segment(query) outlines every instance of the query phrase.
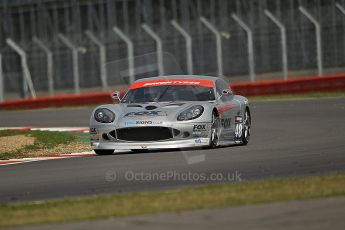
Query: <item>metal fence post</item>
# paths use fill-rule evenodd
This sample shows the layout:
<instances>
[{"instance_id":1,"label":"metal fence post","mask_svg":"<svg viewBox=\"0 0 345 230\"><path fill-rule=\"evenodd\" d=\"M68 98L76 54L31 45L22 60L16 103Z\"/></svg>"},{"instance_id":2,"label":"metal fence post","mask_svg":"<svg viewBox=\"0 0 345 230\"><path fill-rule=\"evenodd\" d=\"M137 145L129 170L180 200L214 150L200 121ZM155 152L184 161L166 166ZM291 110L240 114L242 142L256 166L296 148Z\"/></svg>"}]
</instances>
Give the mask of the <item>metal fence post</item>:
<instances>
[{"instance_id":1,"label":"metal fence post","mask_svg":"<svg viewBox=\"0 0 345 230\"><path fill-rule=\"evenodd\" d=\"M254 54L253 35L251 30L236 14L232 14L232 17L246 33L247 35L248 56L249 68L250 77L250 81L254 82L255 80L255 65Z\"/></svg>"},{"instance_id":2,"label":"metal fence post","mask_svg":"<svg viewBox=\"0 0 345 230\"><path fill-rule=\"evenodd\" d=\"M58 37L64 45L71 49L72 53L73 70L74 88L75 94L79 94L80 92L80 85L79 80L80 82L79 68L79 64L78 49L77 47L73 45L73 44L68 38L61 34L59 34Z\"/></svg>"},{"instance_id":3,"label":"metal fence post","mask_svg":"<svg viewBox=\"0 0 345 230\"><path fill-rule=\"evenodd\" d=\"M315 26L316 45L317 53L317 59L318 71L318 75L321 76L323 75L323 68L322 51L322 47L321 34L321 30L320 25L316 19L308 12L307 13L306 9L301 6L300 5L299 9L304 16Z\"/></svg>"},{"instance_id":4,"label":"metal fence post","mask_svg":"<svg viewBox=\"0 0 345 230\"><path fill-rule=\"evenodd\" d=\"M217 54L218 76L223 76L223 65L222 48L222 43L221 34L214 25L211 24L206 18L202 17L200 17L200 21L214 34L216 38Z\"/></svg>"},{"instance_id":5,"label":"metal fence post","mask_svg":"<svg viewBox=\"0 0 345 230\"><path fill-rule=\"evenodd\" d=\"M335 4L338 10L344 15L345 15L345 8L338 3Z\"/></svg>"},{"instance_id":6,"label":"metal fence post","mask_svg":"<svg viewBox=\"0 0 345 230\"><path fill-rule=\"evenodd\" d=\"M107 82L107 78L106 59L106 50L105 46L101 41L101 40L96 37L91 31L88 30L84 32L87 35L91 41L97 45L99 49L99 53L100 57L99 56L100 71L102 86L103 90L107 90L108 85Z\"/></svg>"},{"instance_id":7,"label":"metal fence post","mask_svg":"<svg viewBox=\"0 0 345 230\"><path fill-rule=\"evenodd\" d=\"M277 18L267 10L264 11L267 17L280 29L281 35L282 56L283 72L284 81L288 79L288 63L287 48L286 29L284 25L280 22L278 18Z\"/></svg>"},{"instance_id":8,"label":"metal fence post","mask_svg":"<svg viewBox=\"0 0 345 230\"><path fill-rule=\"evenodd\" d=\"M174 20L171 20L171 23L174 28L185 38L186 42L186 50L187 62L188 74L192 75L194 71L193 68L193 63L192 46L192 39L190 35Z\"/></svg>"},{"instance_id":9,"label":"metal fence post","mask_svg":"<svg viewBox=\"0 0 345 230\"><path fill-rule=\"evenodd\" d=\"M155 40L156 44L157 55L157 59L158 65L159 75L164 75L164 71L163 56L163 52L162 41L158 35L158 34L153 31L147 24L142 24L142 27L147 34L149 34L150 37Z\"/></svg>"},{"instance_id":10,"label":"metal fence post","mask_svg":"<svg viewBox=\"0 0 345 230\"><path fill-rule=\"evenodd\" d=\"M3 76L2 61L2 56L0 53L0 102L4 101L4 81Z\"/></svg>"},{"instance_id":11,"label":"metal fence post","mask_svg":"<svg viewBox=\"0 0 345 230\"><path fill-rule=\"evenodd\" d=\"M41 49L45 52L47 59L47 71L48 85L49 95L54 95L54 88L53 69L53 52L40 40L36 37L34 37L33 40L34 43Z\"/></svg>"},{"instance_id":12,"label":"metal fence post","mask_svg":"<svg viewBox=\"0 0 345 230\"><path fill-rule=\"evenodd\" d=\"M128 61L129 75L129 79L130 83L133 83L135 80L135 74L134 70L135 66L134 61L134 50L133 43L129 37L125 34L117 27L113 27L113 30L120 38L122 40L126 43L128 52Z\"/></svg>"},{"instance_id":13,"label":"metal fence post","mask_svg":"<svg viewBox=\"0 0 345 230\"><path fill-rule=\"evenodd\" d=\"M33 84L30 72L28 66L27 61L27 57L25 51L15 43L12 39L8 38L7 37L6 42L16 53L20 55L21 59L21 65L23 70L24 78L25 85L27 85L30 91L31 96L32 98L36 98L36 93Z\"/></svg>"}]
</instances>

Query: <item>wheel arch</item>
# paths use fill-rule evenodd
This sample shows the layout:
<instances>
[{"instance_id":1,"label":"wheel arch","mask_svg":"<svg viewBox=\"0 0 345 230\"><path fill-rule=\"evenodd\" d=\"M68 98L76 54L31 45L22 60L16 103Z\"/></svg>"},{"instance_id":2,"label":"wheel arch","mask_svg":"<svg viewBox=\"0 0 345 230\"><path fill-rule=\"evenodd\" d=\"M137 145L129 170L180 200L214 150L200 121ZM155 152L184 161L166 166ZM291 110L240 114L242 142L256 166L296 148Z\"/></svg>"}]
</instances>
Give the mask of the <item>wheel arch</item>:
<instances>
[{"instance_id":1,"label":"wheel arch","mask_svg":"<svg viewBox=\"0 0 345 230\"><path fill-rule=\"evenodd\" d=\"M219 117L219 113L216 107L214 107L212 111L212 113L215 113L217 117Z\"/></svg>"},{"instance_id":2,"label":"wheel arch","mask_svg":"<svg viewBox=\"0 0 345 230\"><path fill-rule=\"evenodd\" d=\"M250 109L248 105L246 105L244 111L244 112L248 111L248 112L251 117L251 113Z\"/></svg>"}]
</instances>

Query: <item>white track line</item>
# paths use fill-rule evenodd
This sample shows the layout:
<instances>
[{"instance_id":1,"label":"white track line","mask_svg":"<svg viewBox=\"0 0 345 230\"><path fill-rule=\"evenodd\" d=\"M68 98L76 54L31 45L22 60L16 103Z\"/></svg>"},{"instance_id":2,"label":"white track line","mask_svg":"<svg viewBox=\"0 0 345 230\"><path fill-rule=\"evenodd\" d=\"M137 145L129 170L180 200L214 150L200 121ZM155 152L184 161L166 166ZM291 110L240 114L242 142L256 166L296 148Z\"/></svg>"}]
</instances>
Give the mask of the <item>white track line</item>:
<instances>
[{"instance_id":1,"label":"white track line","mask_svg":"<svg viewBox=\"0 0 345 230\"><path fill-rule=\"evenodd\" d=\"M48 131L65 132L76 132L87 133L89 132L89 128L87 127L0 127L0 130L27 130L44 131Z\"/></svg>"}]
</instances>

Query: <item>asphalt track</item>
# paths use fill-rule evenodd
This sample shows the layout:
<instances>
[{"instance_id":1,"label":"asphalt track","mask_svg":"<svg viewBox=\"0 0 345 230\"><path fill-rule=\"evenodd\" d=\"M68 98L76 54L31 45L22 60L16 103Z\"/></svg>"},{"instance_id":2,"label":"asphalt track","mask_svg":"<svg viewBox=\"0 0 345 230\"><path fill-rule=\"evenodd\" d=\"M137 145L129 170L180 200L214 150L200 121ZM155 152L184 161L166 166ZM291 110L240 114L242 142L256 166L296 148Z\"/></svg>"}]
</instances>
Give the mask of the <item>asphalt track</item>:
<instances>
[{"instance_id":1,"label":"asphalt track","mask_svg":"<svg viewBox=\"0 0 345 230\"><path fill-rule=\"evenodd\" d=\"M213 183L230 183L244 181L312 175L318 175L345 171L345 98L335 98L331 99L322 99L287 101L252 102L252 115L253 119L252 138L248 146L235 146L209 150L169 151L162 151L139 154L131 154L125 153L116 155L89 157L44 161L0 167L0 203L4 203L61 198L73 196L157 190ZM72 109L0 112L0 126L87 126L91 109L85 108ZM204 157L204 161L192 164L188 164L194 155L200 160Z\"/></svg>"}]
</instances>

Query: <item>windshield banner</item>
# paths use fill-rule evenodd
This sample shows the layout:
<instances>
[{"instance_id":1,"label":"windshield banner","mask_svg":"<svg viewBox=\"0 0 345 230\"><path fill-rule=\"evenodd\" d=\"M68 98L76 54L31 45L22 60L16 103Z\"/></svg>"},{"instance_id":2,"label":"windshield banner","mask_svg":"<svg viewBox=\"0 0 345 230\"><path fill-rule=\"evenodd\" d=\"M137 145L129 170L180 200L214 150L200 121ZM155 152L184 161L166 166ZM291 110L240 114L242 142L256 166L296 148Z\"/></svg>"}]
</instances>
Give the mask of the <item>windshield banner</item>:
<instances>
[{"instance_id":1,"label":"windshield banner","mask_svg":"<svg viewBox=\"0 0 345 230\"><path fill-rule=\"evenodd\" d=\"M146 87L160 86L175 85L180 85L197 86L210 87L214 87L214 83L212 80L194 79L186 79L182 78L180 79L170 79L150 80L138 82L136 82L132 85L130 89L134 89Z\"/></svg>"}]
</instances>

